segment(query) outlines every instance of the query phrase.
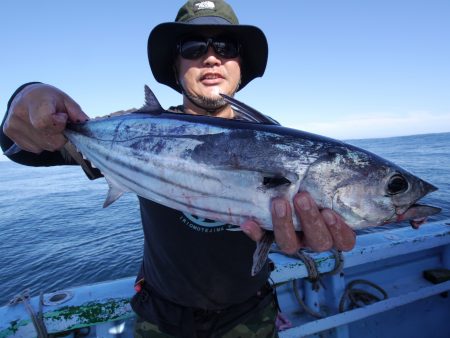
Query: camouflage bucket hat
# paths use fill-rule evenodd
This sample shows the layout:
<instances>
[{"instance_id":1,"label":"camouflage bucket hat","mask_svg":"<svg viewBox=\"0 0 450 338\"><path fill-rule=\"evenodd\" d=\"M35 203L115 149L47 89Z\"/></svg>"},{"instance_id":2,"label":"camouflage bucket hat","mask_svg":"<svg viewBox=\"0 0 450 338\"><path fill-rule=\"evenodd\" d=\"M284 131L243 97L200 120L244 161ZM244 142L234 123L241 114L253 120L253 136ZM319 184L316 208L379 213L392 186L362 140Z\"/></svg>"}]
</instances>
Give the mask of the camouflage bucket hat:
<instances>
[{"instance_id":1,"label":"camouflage bucket hat","mask_svg":"<svg viewBox=\"0 0 450 338\"><path fill-rule=\"evenodd\" d=\"M154 76L157 81L170 87L181 93L181 89L176 80L173 66L176 55L176 46L181 37L198 34L204 35L222 33L232 36L238 40L241 46L240 53L242 61L240 90L254 78L263 76L266 67L268 55L268 47L265 35L259 28L249 25L240 25L238 19L230 5L222 0L211 0L207 1L197 0L189 0L179 10L174 22L170 22L159 24L151 31L148 41L148 56L151 69Z\"/></svg>"}]
</instances>

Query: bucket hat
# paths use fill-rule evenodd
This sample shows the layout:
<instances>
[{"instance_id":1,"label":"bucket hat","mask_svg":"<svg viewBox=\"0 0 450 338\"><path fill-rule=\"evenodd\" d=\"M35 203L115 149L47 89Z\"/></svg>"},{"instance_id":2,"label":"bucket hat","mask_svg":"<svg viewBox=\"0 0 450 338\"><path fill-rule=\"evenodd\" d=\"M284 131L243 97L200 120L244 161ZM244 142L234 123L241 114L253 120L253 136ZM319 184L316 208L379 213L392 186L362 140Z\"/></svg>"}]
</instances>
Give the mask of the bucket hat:
<instances>
[{"instance_id":1,"label":"bucket hat","mask_svg":"<svg viewBox=\"0 0 450 338\"><path fill-rule=\"evenodd\" d=\"M252 80L263 75L266 67L268 55L268 47L266 38L263 32L256 26L239 24L238 18L229 4L222 0L188 0L179 10L174 22L161 23L154 28L149 35L147 48L149 61L152 72L157 81L170 87L181 93L182 89L177 82L173 67L176 55L176 47L181 37L198 34L205 35L209 31L232 35L240 44L240 53L242 61L240 90Z\"/></svg>"}]
</instances>

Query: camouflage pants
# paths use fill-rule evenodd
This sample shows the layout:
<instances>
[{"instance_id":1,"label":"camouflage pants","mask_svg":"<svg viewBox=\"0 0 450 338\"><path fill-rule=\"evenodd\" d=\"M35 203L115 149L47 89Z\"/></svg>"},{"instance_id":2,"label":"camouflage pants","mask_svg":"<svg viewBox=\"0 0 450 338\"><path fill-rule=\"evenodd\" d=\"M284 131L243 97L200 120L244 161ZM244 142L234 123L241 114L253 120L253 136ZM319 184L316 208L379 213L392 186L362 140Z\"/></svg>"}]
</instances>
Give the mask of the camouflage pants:
<instances>
[{"instance_id":1,"label":"camouflage pants","mask_svg":"<svg viewBox=\"0 0 450 338\"><path fill-rule=\"evenodd\" d=\"M238 324L227 332L221 335L222 338L276 338L279 336L275 326L275 321L278 311L277 307L274 302L270 302L267 306L254 314L243 322ZM134 334L134 338L173 338L173 336L161 332L156 325L149 323L138 317L137 318L135 323Z\"/></svg>"}]
</instances>

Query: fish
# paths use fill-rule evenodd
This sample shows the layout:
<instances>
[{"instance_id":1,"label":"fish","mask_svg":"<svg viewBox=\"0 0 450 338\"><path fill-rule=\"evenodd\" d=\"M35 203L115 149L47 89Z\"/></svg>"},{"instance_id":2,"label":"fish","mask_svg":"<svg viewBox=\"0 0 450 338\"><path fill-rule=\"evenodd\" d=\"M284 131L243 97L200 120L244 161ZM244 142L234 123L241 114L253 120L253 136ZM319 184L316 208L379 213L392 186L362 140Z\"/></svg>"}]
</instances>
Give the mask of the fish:
<instances>
[{"instance_id":1,"label":"fish","mask_svg":"<svg viewBox=\"0 0 450 338\"><path fill-rule=\"evenodd\" d=\"M162 108L153 92L145 85L145 105L134 113L90 120L86 122L69 124L64 133L67 138L86 159L103 174L110 187L104 206L108 206L126 192L132 192L142 197L174 209L208 219L239 225L251 218L270 234L257 244L253 260L252 275L256 274L262 267L268 254L268 249L273 241L273 230L270 202L277 197L284 197L291 201L297 192L308 191L320 208L328 208L338 213L351 228L358 229L406 220L422 219L440 212L440 208L416 203L424 196L437 190L435 186L380 156L341 141L307 132L282 126L267 116L232 97L221 94L225 101L232 106L237 115L237 119L175 113ZM300 221L293 215L295 230L301 231Z\"/></svg>"}]
</instances>

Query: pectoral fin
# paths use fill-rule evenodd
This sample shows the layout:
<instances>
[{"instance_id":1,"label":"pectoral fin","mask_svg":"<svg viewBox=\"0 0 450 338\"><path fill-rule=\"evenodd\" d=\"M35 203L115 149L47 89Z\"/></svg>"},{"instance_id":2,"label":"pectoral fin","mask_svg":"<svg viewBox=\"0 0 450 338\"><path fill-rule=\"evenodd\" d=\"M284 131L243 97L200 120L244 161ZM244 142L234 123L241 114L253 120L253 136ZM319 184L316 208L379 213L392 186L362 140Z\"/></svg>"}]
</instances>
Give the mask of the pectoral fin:
<instances>
[{"instance_id":1,"label":"pectoral fin","mask_svg":"<svg viewBox=\"0 0 450 338\"><path fill-rule=\"evenodd\" d=\"M105 177L109 187L109 190L105 201L102 208L106 208L122 196L125 191L112 181L109 179Z\"/></svg>"},{"instance_id":2,"label":"pectoral fin","mask_svg":"<svg viewBox=\"0 0 450 338\"><path fill-rule=\"evenodd\" d=\"M257 242L256 250L253 255L253 263L251 273L252 277L259 273L262 268L267 260L271 247L274 241L274 235L272 231L266 231L263 236L261 240Z\"/></svg>"},{"instance_id":3,"label":"pectoral fin","mask_svg":"<svg viewBox=\"0 0 450 338\"><path fill-rule=\"evenodd\" d=\"M91 169L87 162L83 157L77 150L75 146L69 141L64 145L64 147L61 152L62 155L65 156L65 152L68 152L66 153L81 166L88 176L92 179L98 177ZM92 163L91 164L92 167L95 168Z\"/></svg>"}]
</instances>

